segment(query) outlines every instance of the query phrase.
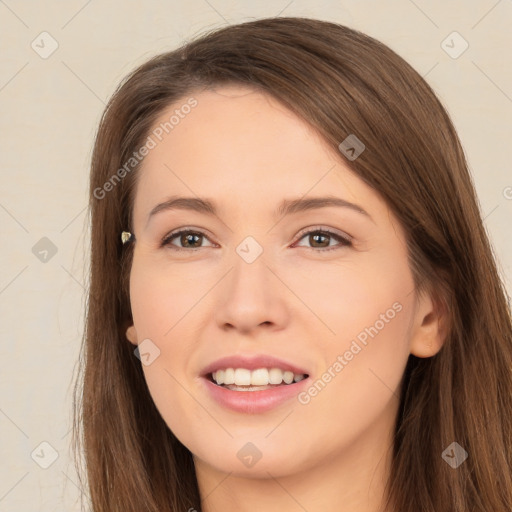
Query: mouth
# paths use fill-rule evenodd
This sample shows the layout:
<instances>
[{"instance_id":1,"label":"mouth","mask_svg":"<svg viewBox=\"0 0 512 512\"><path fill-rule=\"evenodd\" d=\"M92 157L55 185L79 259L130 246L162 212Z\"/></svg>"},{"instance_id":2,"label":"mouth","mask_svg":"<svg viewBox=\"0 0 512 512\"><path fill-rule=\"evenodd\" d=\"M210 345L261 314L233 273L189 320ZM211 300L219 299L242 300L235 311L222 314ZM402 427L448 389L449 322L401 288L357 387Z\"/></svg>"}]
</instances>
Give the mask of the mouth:
<instances>
[{"instance_id":1,"label":"mouth","mask_svg":"<svg viewBox=\"0 0 512 512\"><path fill-rule=\"evenodd\" d=\"M274 367L269 368L259 368L252 370L245 368L229 368L219 369L205 375L206 379L219 387L238 392L255 392L278 388L285 386L288 387L307 379L310 375L303 373L295 373L292 371Z\"/></svg>"},{"instance_id":2,"label":"mouth","mask_svg":"<svg viewBox=\"0 0 512 512\"><path fill-rule=\"evenodd\" d=\"M201 375L205 393L219 406L228 410L244 414L262 414L273 410L279 407L289 407L298 396L310 382L310 375L299 368L268 358L260 358L258 362L245 360L245 364L251 368L243 367L244 362L237 357L236 361L232 359L227 359L209 366ZM231 364L238 361L239 365ZM262 366L266 363L270 366Z\"/></svg>"}]
</instances>

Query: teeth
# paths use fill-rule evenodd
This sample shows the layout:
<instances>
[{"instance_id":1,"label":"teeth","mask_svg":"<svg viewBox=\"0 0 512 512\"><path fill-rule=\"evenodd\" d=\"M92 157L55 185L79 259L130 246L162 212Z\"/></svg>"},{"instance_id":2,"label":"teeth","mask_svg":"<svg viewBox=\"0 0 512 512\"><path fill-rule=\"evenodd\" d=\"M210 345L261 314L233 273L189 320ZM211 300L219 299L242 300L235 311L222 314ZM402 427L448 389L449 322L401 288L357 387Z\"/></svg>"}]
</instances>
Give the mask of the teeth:
<instances>
[{"instance_id":1,"label":"teeth","mask_svg":"<svg viewBox=\"0 0 512 512\"><path fill-rule=\"evenodd\" d=\"M235 374L234 369L230 368L229 368L224 371L224 381L223 383L227 385L234 384L235 382Z\"/></svg>"},{"instance_id":2,"label":"teeth","mask_svg":"<svg viewBox=\"0 0 512 512\"><path fill-rule=\"evenodd\" d=\"M251 383L251 371L247 369L236 368L234 372L235 385L240 386L244 385L245 386L250 385Z\"/></svg>"},{"instance_id":3,"label":"teeth","mask_svg":"<svg viewBox=\"0 0 512 512\"><path fill-rule=\"evenodd\" d=\"M283 373L280 369L276 368L272 368L269 372L269 383L274 385L278 385L282 383L283 377Z\"/></svg>"},{"instance_id":4,"label":"teeth","mask_svg":"<svg viewBox=\"0 0 512 512\"><path fill-rule=\"evenodd\" d=\"M285 371L283 374L283 379L286 384L291 384L293 381L294 376L293 372L289 371Z\"/></svg>"},{"instance_id":5,"label":"teeth","mask_svg":"<svg viewBox=\"0 0 512 512\"><path fill-rule=\"evenodd\" d=\"M244 368L229 368L225 369L220 369L212 373L212 378L218 385L253 386L258 386L279 385L283 383L289 384L303 380L306 376L303 374L295 374L290 371L284 371L278 368L260 368L252 371Z\"/></svg>"},{"instance_id":6,"label":"teeth","mask_svg":"<svg viewBox=\"0 0 512 512\"><path fill-rule=\"evenodd\" d=\"M269 372L267 369L263 368L261 369L257 369L251 372L250 384L254 386L261 386L268 385L269 381Z\"/></svg>"}]
</instances>

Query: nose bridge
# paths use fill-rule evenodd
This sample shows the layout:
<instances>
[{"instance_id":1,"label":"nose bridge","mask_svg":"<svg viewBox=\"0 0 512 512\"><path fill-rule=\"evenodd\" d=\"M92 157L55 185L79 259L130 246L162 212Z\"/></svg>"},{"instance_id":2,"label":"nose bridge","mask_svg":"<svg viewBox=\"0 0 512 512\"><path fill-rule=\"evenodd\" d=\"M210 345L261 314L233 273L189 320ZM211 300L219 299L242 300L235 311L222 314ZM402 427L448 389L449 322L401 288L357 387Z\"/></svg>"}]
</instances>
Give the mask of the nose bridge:
<instances>
[{"instance_id":1,"label":"nose bridge","mask_svg":"<svg viewBox=\"0 0 512 512\"><path fill-rule=\"evenodd\" d=\"M216 305L216 313L217 321L221 327L228 324L242 330L250 330L262 324L270 324L282 325L286 320L285 294L281 284L267 266L267 258L262 246L252 237L246 237L236 248L230 262L231 270L226 277L226 281L222 287L221 292L222 296Z\"/></svg>"},{"instance_id":2,"label":"nose bridge","mask_svg":"<svg viewBox=\"0 0 512 512\"><path fill-rule=\"evenodd\" d=\"M270 283L269 276L270 271L267 267L267 255L263 253L263 247L258 244L254 240L243 240L236 249L232 259L232 264L233 268L229 280L229 296L237 299L237 304L242 308L249 310L252 308L262 308L264 303L271 301L272 295L276 293L275 287L275 283Z\"/></svg>"},{"instance_id":3,"label":"nose bridge","mask_svg":"<svg viewBox=\"0 0 512 512\"><path fill-rule=\"evenodd\" d=\"M232 263L233 269L230 277L232 289L237 293L242 292L244 296L248 291L252 292L249 295L254 297L263 295L269 291L268 275L269 271L267 267L267 255L263 256L263 248L261 246L261 252L251 241L243 241L236 249L232 259Z\"/></svg>"}]
</instances>

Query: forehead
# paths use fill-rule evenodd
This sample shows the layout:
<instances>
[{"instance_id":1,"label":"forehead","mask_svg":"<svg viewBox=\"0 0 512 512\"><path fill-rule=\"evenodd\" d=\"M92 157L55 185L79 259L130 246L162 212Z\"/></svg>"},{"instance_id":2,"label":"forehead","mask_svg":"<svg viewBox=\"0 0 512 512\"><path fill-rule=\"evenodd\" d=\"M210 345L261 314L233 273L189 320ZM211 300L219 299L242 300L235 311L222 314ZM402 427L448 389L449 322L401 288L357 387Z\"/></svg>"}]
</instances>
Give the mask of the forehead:
<instances>
[{"instance_id":1,"label":"forehead","mask_svg":"<svg viewBox=\"0 0 512 512\"><path fill-rule=\"evenodd\" d=\"M373 191L349 169L343 158L306 122L269 95L245 86L229 85L210 90L193 92L177 101L164 110L154 124L151 131L161 130L161 141L156 136L156 145L144 159L136 194L135 212L150 209L152 204L166 195L177 194L216 197L221 204L236 203L240 205L266 202L275 205L285 197L301 197L305 195L335 194L349 201L370 202L378 199ZM190 103L190 97L195 100L194 108L181 108Z\"/></svg>"},{"instance_id":2,"label":"forehead","mask_svg":"<svg viewBox=\"0 0 512 512\"><path fill-rule=\"evenodd\" d=\"M175 161L185 159L190 164L201 163L205 167L225 161L229 163L225 169L228 173L235 164L242 164L241 168L250 169L259 166L261 172L276 165L283 167L283 163L296 161L306 157L310 160L325 160L332 151L308 123L294 114L270 95L245 87L232 85L212 90L202 91L179 100L168 107L154 124L153 131L164 126L173 116L175 124L171 128L167 125L169 133L162 133L163 139L145 160L148 166L162 157L172 157ZM195 98L196 106L178 120L176 115L191 97Z\"/></svg>"}]
</instances>

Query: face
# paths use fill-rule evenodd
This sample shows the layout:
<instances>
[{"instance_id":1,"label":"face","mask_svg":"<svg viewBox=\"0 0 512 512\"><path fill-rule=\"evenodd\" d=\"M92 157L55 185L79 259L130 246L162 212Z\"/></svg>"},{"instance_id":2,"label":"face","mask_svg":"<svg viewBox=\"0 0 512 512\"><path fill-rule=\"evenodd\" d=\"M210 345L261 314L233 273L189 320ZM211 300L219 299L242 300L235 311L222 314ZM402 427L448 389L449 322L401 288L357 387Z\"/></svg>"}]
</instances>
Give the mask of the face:
<instances>
[{"instance_id":1,"label":"face","mask_svg":"<svg viewBox=\"0 0 512 512\"><path fill-rule=\"evenodd\" d=\"M418 301L408 263L404 232L382 198L348 168L343 156L332 149L304 122L272 98L247 88L232 85L193 94L195 107L182 109L188 97L169 107L155 124L155 130L179 109L179 120L145 157L135 195L133 219L135 243L129 290L134 323L126 335L143 353L143 369L152 398L167 425L201 465L217 471L243 475L288 475L346 457L359 457L362 447L383 446L396 418L400 382L410 353L424 357L436 351L424 328L431 303ZM173 205L168 200L192 198ZM212 378L228 382L219 386Z\"/></svg>"}]
</instances>

